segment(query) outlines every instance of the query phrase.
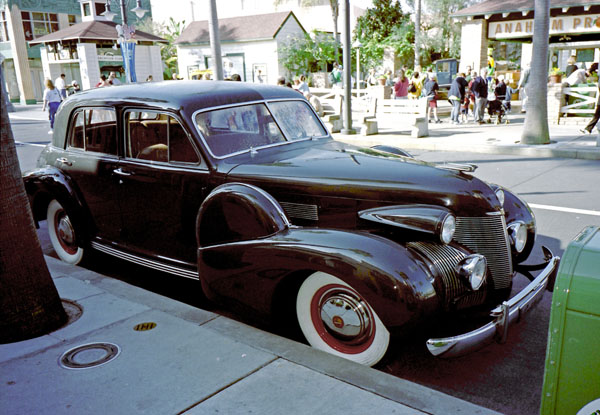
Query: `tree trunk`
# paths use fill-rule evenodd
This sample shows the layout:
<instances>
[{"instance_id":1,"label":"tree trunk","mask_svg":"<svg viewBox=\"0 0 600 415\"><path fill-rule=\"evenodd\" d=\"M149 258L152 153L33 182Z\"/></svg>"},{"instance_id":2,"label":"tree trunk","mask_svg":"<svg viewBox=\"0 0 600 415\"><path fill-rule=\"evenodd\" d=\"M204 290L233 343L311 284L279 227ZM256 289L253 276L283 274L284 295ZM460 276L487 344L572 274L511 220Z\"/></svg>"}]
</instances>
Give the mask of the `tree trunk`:
<instances>
[{"instance_id":1,"label":"tree trunk","mask_svg":"<svg viewBox=\"0 0 600 415\"><path fill-rule=\"evenodd\" d=\"M40 336L56 329L66 323L67 317L45 262L33 222L27 194L24 187L7 110L5 105L1 105L0 150L0 325L0 343L14 342ZM0 85L2 104L6 99L3 81Z\"/></svg>"},{"instance_id":2,"label":"tree trunk","mask_svg":"<svg viewBox=\"0 0 600 415\"><path fill-rule=\"evenodd\" d=\"M416 0L415 8L415 26L414 30L415 34L415 40L414 61L414 66L415 68L420 65L420 31L421 9L421 0Z\"/></svg>"},{"instance_id":3,"label":"tree trunk","mask_svg":"<svg viewBox=\"0 0 600 415\"><path fill-rule=\"evenodd\" d=\"M335 55L335 61L339 63L339 46L340 42L338 30L339 5L338 0L330 0L330 3L332 14L334 33L334 37L336 42Z\"/></svg>"},{"instance_id":4,"label":"tree trunk","mask_svg":"<svg viewBox=\"0 0 600 415\"><path fill-rule=\"evenodd\" d=\"M534 15L533 49L531 67L528 81L526 86L527 90L528 100L525 122L521 138L521 143L526 144L547 144L550 142L547 112L547 87L548 65L548 52L550 0L535 0Z\"/></svg>"}]
</instances>

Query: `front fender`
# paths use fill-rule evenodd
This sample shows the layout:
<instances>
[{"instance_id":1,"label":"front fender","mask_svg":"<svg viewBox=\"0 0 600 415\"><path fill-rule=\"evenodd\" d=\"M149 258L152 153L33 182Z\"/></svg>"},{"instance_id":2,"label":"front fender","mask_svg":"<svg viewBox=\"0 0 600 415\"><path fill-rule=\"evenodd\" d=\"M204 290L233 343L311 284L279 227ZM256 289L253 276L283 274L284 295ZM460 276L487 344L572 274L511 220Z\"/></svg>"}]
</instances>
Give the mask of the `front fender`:
<instances>
[{"instance_id":1,"label":"front fender","mask_svg":"<svg viewBox=\"0 0 600 415\"><path fill-rule=\"evenodd\" d=\"M312 272L321 271L331 274L345 281L358 291L370 304L387 327L399 327L428 315L439 309L439 301L432 283L433 279L424 264L405 247L386 239L366 233L336 230L303 228L289 228L264 238L198 248L198 263L200 279L208 296L214 299L229 299L249 307L268 316L278 283L285 277L295 275L299 278Z\"/></svg>"},{"instance_id":2,"label":"front fender","mask_svg":"<svg viewBox=\"0 0 600 415\"><path fill-rule=\"evenodd\" d=\"M46 219L46 211L48 204L52 199L56 199L64 208L67 212L73 224L81 234L85 236L84 240L88 240L89 234L87 225L90 220L89 212L83 200L70 177L60 170L52 166L46 166L24 173L23 177L25 188L29 198L35 222Z\"/></svg>"}]
</instances>

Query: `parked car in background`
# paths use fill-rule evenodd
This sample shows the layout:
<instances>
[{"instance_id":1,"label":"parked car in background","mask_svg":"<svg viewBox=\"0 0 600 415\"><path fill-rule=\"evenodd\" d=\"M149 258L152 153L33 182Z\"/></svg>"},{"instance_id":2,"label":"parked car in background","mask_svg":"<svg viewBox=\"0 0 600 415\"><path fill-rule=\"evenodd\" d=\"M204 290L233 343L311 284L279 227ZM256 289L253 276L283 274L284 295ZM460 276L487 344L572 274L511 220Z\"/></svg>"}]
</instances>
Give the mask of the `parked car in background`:
<instances>
[{"instance_id":1,"label":"parked car in background","mask_svg":"<svg viewBox=\"0 0 600 415\"><path fill-rule=\"evenodd\" d=\"M362 148L334 141L308 102L291 88L244 83L180 81L104 88L78 93L63 103L57 115L52 143L43 150L36 169L23 175L36 221L47 220L51 242L60 259L76 265L94 250L182 277L198 279L208 298L291 325L296 324L313 347L371 366L379 361L388 349L391 335L439 317L489 308L492 321L478 330L454 337L430 339L427 346L434 355L455 356L473 351L495 339L505 339L509 326L541 297L557 266L558 258L547 252L542 272L522 291L509 300L513 278L533 249L536 232L534 215L525 202L507 189L481 181L472 175L473 165L435 165L419 161L394 148Z\"/></svg>"}]
</instances>

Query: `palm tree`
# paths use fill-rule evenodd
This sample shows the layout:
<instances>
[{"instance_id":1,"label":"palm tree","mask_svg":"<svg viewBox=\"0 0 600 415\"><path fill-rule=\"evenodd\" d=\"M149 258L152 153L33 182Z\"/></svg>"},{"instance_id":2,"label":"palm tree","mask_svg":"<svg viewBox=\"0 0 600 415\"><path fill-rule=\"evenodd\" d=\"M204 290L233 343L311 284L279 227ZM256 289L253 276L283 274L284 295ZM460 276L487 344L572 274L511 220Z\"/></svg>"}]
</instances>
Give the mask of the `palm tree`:
<instances>
[{"instance_id":1,"label":"palm tree","mask_svg":"<svg viewBox=\"0 0 600 415\"><path fill-rule=\"evenodd\" d=\"M533 49L530 73L527 85L528 103L526 117L521 139L521 143L526 144L547 144L550 142L549 137L549 131L547 115L547 88L548 66L548 48L549 30L550 0L535 0L534 11L534 20Z\"/></svg>"},{"instance_id":2,"label":"palm tree","mask_svg":"<svg viewBox=\"0 0 600 415\"><path fill-rule=\"evenodd\" d=\"M421 0L416 0L415 5L415 12L414 35L415 41L414 46L415 44L414 53L414 68L420 65L420 38L421 34L420 31L421 9Z\"/></svg>"},{"instance_id":3,"label":"palm tree","mask_svg":"<svg viewBox=\"0 0 600 415\"><path fill-rule=\"evenodd\" d=\"M39 336L50 332L62 326L68 319L45 262L33 222L27 194L24 187L6 105L6 93L3 82L1 82L0 153L0 326L0 343L9 343Z\"/></svg>"}]
</instances>

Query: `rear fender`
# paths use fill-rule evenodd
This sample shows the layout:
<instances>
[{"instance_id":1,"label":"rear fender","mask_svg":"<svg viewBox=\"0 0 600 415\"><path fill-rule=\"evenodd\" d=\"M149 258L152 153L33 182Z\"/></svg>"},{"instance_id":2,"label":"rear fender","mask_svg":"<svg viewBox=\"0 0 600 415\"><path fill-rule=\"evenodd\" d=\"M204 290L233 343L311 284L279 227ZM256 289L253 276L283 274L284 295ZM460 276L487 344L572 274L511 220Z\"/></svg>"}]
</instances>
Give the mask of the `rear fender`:
<instances>
[{"instance_id":1,"label":"rear fender","mask_svg":"<svg viewBox=\"0 0 600 415\"><path fill-rule=\"evenodd\" d=\"M92 224L90 215L83 200L70 177L60 170L51 166L47 166L24 173L23 177L25 188L29 198L36 226L38 225L38 221L46 219L46 212L49 202L54 198L63 206L70 218L73 226L84 236L84 241L89 240L89 225Z\"/></svg>"},{"instance_id":2,"label":"rear fender","mask_svg":"<svg viewBox=\"0 0 600 415\"><path fill-rule=\"evenodd\" d=\"M349 284L367 300L387 327L399 327L433 313L439 308L439 301L432 284L433 278L421 261L405 247L386 239L366 233L323 229L299 228L287 228L263 238L203 247L198 248L199 275L207 295L216 300L226 299L250 308L264 315L269 315L274 301L278 285L287 276L301 278L313 272L320 271L336 276ZM285 300L295 302L295 298L289 298Z\"/></svg>"}]
</instances>

